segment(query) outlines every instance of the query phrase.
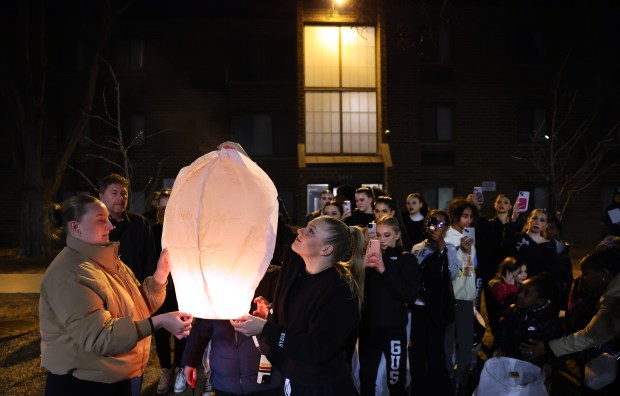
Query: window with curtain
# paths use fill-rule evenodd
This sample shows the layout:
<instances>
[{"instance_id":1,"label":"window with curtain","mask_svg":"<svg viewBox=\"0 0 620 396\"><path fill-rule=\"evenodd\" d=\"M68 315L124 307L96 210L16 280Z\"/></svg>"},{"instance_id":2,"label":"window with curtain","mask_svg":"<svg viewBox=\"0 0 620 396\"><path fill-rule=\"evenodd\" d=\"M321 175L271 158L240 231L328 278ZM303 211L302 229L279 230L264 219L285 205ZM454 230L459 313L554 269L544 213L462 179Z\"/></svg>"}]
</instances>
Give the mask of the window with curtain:
<instances>
[{"instance_id":1,"label":"window with curtain","mask_svg":"<svg viewBox=\"0 0 620 396\"><path fill-rule=\"evenodd\" d=\"M306 122L305 126L306 150L307 154L365 154L377 152L377 96L375 28L367 26L306 26L304 32L305 110Z\"/></svg>"}]
</instances>

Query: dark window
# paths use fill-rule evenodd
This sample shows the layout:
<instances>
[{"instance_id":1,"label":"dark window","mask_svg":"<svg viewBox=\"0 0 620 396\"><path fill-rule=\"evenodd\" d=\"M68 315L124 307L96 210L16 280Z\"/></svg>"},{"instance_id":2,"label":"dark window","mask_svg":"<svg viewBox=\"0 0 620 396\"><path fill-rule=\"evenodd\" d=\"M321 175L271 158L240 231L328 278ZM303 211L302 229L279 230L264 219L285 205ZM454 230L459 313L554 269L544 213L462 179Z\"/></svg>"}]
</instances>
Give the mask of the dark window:
<instances>
[{"instance_id":1,"label":"dark window","mask_svg":"<svg viewBox=\"0 0 620 396\"><path fill-rule=\"evenodd\" d=\"M420 109L420 126L421 140L424 142L432 142L439 141L448 142L453 140L454 133L453 128L454 109L452 105L448 104L441 104L439 105L423 105Z\"/></svg>"},{"instance_id":2,"label":"dark window","mask_svg":"<svg viewBox=\"0 0 620 396\"><path fill-rule=\"evenodd\" d=\"M539 65L549 63L550 41L549 35L547 32L531 30L530 25L522 29L518 32L517 53L517 61L519 64L532 65Z\"/></svg>"},{"instance_id":3,"label":"dark window","mask_svg":"<svg viewBox=\"0 0 620 396\"><path fill-rule=\"evenodd\" d=\"M233 140L239 142L250 155L259 155L296 156L296 123L294 115L263 113L240 112L233 115L231 122L231 131Z\"/></svg>"},{"instance_id":4,"label":"dark window","mask_svg":"<svg viewBox=\"0 0 620 396\"><path fill-rule=\"evenodd\" d=\"M266 38L264 37L260 39L250 40L246 38L238 41L234 41L231 47L231 52L229 56L228 77L229 81L294 81L296 77L295 48L295 43L290 40L283 38Z\"/></svg>"},{"instance_id":5,"label":"dark window","mask_svg":"<svg viewBox=\"0 0 620 396\"><path fill-rule=\"evenodd\" d=\"M419 52L422 61L436 63L450 63L454 61L454 35L451 27L442 23L441 23L430 29L421 38L419 45Z\"/></svg>"},{"instance_id":6,"label":"dark window","mask_svg":"<svg viewBox=\"0 0 620 396\"><path fill-rule=\"evenodd\" d=\"M277 156L286 157L293 157L297 155L297 128L296 119L294 114L277 114L273 114L273 133L272 135L274 140L273 154Z\"/></svg>"},{"instance_id":7,"label":"dark window","mask_svg":"<svg viewBox=\"0 0 620 396\"><path fill-rule=\"evenodd\" d=\"M450 186L426 186L422 188L422 193L429 206L430 209L435 209L446 210L454 197L454 188Z\"/></svg>"},{"instance_id":8,"label":"dark window","mask_svg":"<svg viewBox=\"0 0 620 396\"><path fill-rule=\"evenodd\" d=\"M549 121L548 110L546 107L533 105L522 105L518 107L517 124L517 139L518 143L544 142L547 140L550 133L549 128Z\"/></svg>"},{"instance_id":9,"label":"dark window","mask_svg":"<svg viewBox=\"0 0 620 396\"><path fill-rule=\"evenodd\" d=\"M233 115L231 128L232 138L243 146L249 155L271 155L273 152L273 140L272 136L273 126L272 118L271 114L263 113L238 113Z\"/></svg>"}]
</instances>

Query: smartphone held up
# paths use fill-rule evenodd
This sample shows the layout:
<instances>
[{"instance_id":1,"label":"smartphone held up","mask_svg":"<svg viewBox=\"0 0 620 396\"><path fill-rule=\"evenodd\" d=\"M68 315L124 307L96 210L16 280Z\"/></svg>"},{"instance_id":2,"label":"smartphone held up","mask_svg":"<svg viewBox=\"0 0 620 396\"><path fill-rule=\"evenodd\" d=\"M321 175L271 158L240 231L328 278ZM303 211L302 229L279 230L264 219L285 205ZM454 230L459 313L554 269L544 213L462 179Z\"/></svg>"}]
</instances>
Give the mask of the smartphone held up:
<instances>
[{"instance_id":1,"label":"smartphone held up","mask_svg":"<svg viewBox=\"0 0 620 396\"><path fill-rule=\"evenodd\" d=\"M463 236L471 238L474 244L475 244L476 240L475 235L475 228L473 227L465 227L463 230Z\"/></svg>"},{"instance_id":2,"label":"smartphone held up","mask_svg":"<svg viewBox=\"0 0 620 396\"><path fill-rule=\"evenodd\" d=\"M376 224L373 220L373 222L369 223L367 227L367 232L369 237L372 238L376 238Z\"/></svg>"},{"instance_id":3,"label":"smartphone held up","mask_svg":"<svg viewBox=\"0 0 620 396\"><path fill-rule=\"evenodd\" d=\"M484 202L484 198L483 191L482 187L476 186L478 187L474 187L473 192L473 196L474 200L478 205L482 205Z\"/></svg>"},{"instance_id":4,"label":"smartphone held up","mask_svg":"<svg viewBox=\"0 0 620 396\"><path fill-rule=\"evenodd\" d=\"M517 198L518 210L520 212L525 212L528 210L529 200L530 195L529 191L520 191Z\"/></svg>"},{"instance_id":5,"label":"smartphone held up","mask_svg":"<svg viewBox=\"0 0 620 396\"><path fill-rule=\"evenodd\" d=\"M367 247L366 254L369 255L373 253L381 254L380 247L380 241L377 239L369 239Z\"/></svg>"}]
</instances>

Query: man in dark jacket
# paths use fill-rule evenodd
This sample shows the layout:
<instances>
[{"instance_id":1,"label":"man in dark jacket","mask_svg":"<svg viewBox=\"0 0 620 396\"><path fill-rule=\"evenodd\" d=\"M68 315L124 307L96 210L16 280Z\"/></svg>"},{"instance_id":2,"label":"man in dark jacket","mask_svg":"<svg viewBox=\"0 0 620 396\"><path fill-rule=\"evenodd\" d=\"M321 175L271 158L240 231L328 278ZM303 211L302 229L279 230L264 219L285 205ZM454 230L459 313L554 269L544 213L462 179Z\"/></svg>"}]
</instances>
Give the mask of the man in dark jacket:
<instances>
[{"instance_id":1,"label":"man in dark jacket","mask_svg":"<svg viewBox=\"0 0 620 396\"><path fill-rule=\"evenodd\" d=\"M154 242L150 225L143 216L126 210L128 201L128 195L129 183L127 179L120 175L113 173L100 180L100 199L106 206L110 215L110 220L114 228L109 235L110 241L120 241L120 258L133 272L137 280L141 282L147 277L154 273L157 261Z\"/></svg>"}]
</instances>

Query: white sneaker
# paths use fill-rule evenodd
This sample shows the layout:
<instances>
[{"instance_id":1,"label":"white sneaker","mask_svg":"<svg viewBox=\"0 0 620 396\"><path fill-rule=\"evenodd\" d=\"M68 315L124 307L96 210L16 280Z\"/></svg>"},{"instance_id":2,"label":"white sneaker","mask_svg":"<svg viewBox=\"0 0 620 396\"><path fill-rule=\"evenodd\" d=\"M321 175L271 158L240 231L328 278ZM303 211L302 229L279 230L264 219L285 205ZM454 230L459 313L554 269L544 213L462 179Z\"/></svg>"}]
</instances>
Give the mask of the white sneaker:
<instances>
[{"instance_id":1,"label":"white sneaker","mask_svg":"<svg viewBox=\"0 0 620 396\"><path fill-rule=\"evenodd\" d=\"M178 368L175 370L177 373L174 384L174 393L182 393L186 390L187 386L187 382L185 377L183 368Z\"/></svg>"},{"instance_id":2,"label":"white sneaker","mask_svg":"<svg viewBox=\"0 0 620 396\"><path fill-rule=\"evenodd\" d=\"M169 390L171 385L172 375L173 374L172 370L168 368L163 368L165 369L161 369L161 375L156 391L159 394L164 394L168 393Z\"/></svg>"}]
</instances>

